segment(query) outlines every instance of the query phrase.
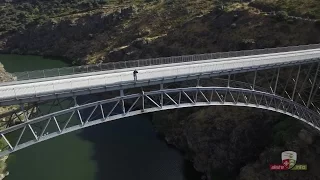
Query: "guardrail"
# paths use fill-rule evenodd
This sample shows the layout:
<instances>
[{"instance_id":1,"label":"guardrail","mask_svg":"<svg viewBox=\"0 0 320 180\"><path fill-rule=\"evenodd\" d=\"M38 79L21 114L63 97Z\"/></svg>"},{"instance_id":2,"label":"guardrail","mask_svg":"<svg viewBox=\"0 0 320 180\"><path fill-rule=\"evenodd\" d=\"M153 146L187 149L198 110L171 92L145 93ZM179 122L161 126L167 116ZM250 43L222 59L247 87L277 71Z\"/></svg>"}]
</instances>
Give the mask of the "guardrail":
<instances>
[{"instance_id":1,"label":"guardrail","mask_svg":"<svg viewBox=\"0 0 320 180\"><path fill-rule=\"evenodd\" d=\"M111 70L128 68L141 67L145 66L166 64L187 62L214 59L244 56L266 54L294 51L320 48L320 44L311 44L313 45L308 45L294 46L274 48L261 49L238 51L222 52L205 54L189 55L181 56L167 57L147 59L115 62L103 63L91 65L77 66L60 68L40 70L33 71L21 72L12 73L17 79L17 81L25 80L36 79L61 76L94 72Z\"/></svg>"}]
</instances>

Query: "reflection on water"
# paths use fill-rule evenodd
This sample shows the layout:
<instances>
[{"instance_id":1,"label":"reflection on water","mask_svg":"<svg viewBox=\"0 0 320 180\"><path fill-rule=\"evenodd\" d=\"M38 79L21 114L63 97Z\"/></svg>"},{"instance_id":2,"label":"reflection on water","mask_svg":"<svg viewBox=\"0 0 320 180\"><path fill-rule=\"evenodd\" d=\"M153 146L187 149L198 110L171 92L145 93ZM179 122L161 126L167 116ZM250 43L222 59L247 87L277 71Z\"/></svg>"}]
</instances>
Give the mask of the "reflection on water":
<instances>
[{"instance_id":1,"label":"reflection on water","mask_svg":"<svg viewBox=\"0 0 320 180\"><path fill-rule=\"evenodd\" d=\"M94 128L87 128L79 134L82 138L94 143L94 152L91 158L97 162L97 168L96 179L101 179L106 178L123 180L128 179L135 179L139 180L148 179L161 180L166 179L171 180L182 180L183 178L182 172L183 160L180 154L166 145L166 144L158 139L152 128L150 121L141 115L140 117L128 118L102 124Z\"/></svg>"}]
</instances>

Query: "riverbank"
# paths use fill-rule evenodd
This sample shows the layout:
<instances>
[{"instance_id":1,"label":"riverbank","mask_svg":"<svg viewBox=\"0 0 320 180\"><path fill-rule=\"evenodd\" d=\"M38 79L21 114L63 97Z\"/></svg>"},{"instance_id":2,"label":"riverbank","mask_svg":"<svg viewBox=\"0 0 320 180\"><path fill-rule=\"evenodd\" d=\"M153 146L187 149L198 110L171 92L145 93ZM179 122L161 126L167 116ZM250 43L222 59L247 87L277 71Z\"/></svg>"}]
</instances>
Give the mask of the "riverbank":
<instances>
[{"instance_id":1,"label":"riverbank","mask_svg":"<svg viewBox=\"0 0 320 180\"><path fill-rule=\"evenodd\" d=\"M258 179L262 180L273 179L277 180L288 179L295 179L299 180L310 179L320 179L320 174L318 171L320 155L320 135L307 126L295 119L276 113L252 108L230 107L220 107L214 106L206 108L191 108L175 110L168 112L158 112L154 114L153 123L158 132L164 135L168 143L173 145L184 152L186 158L192 162L195 169L205 175L204 179L210 180L220 178L227 180L254 180ZM291 172L277 173L269 170L269 164L274 164L281 163L281 152L287 150L291 150L298 153L298 164L308 164L308 172Z\"/></svg>"},{"instance_id":2,"label":"riverbank","mask_svg":"<svg viewBox=\"0 0 320 180\"><path fill-rule=\"evenodd\" d=\"M7 170L7 166L6 161L8 158L8 156L3 156L5 157L0 158L0 180L4 179L5 177L9 175L9 173ZM3 65L0 62L0 82L5 82L12 81L15 79L10 73L6 72ZM0 107L0 114L8 112L14 108L15 107L9 106L5 107ZM6 144L3 138L1 138L0 143L0 150L2 150L6 145ZM3 127L3 121L5 121L5 118L1 119L0 120L0 127Z\"/></svg>"},{"instance_id":3,"label":"riverbank","mask_svg":"<svg viewBox=\"0 0 320 180\"><path fill-rule=\"evenodd\" d=\"M23 179L44 180L68 180L72 179L83 180L90 180L113 179L123 180L127 179L140 180L147 180L151 179L156 180L194 180L197 173L192 167L191 163L186 162L180 152L175 148L171 146L167 146L166 142L158 138L150 121L150 117L145 115L121 119L116 121L101 124L62 135L58 137L51 139L12 153L6 162L8 171L10 171L10 175L5 178L5 180L19 180ZM5 55L0 55L0 59L10 73L28 70L37 70L51 68L58 68L68 66L62 62L35 56ZM51 102L46 105L40 106L41 112L56 111L61 109L58 103L51 108ZM83 101L92 100L98 100L102 98L94 95L93 97L89 96L82 97L78 99ZM49 133L57 130L55 124L48 125ZM61 105L66 108L70 103L62 101ZM79 121L75 116L70 122ZM20 136L18 132L12 136ZM31 132L27 136L33 136ZM34 173L34 169L37 169L37 173Z\"/></svg>"},{"instance_id":4,"label":"riverbank","mask_svg":"<svg viewBox=\"0 0 320 180\"><path fill-rule=\"evenodd\" d=\"M186 1L156 1L139 5L131 4L127 7L108 8L86 12L67 13L62 16L51 16L45 19L40 23L36 21L25 25L20 29L0 35L0 52L26 54L58 56L74 60L76 64L87 64L101 62L130 60L134 59L204 53L295 45L320 43L320 28L319 23L303 20L263 15L258 8L247 3L232 3L223 8L219 5L206 0L201 0L196 2ZM314 140L308 145L309 140L301 140L301 130L284 121L285 117L250 109L233 109L218 107L209 108L195 108L172 111L157 115L164 118L152 121L158 132L164 134L168 143L172 144L183 152L188 160L192 161L195 169L206 175L207 179L212 179L218 176L227 178L256 179L260 172L266 175L260 179L273 175L277 179L281 179L283 175L274 175L267 170L268 163L280 160L280 151L284 149L292 149L299 152L299 161L308 163L313 167L319 166L314 160L318 158L318 141ZM116 166L104 164L111 159L115 162L120 162L112 156L120 150L112 149L113 154L102 160L98 158L110 149L106 148L97 149L94 153L97 161L101 164L99 175ZM26 158L33 151L25 149L20 157ZM33 178L33 176L21 177L15 174L16 180ZM16 173L25 166L15 165ZM310 178L319 176L311 169ZM283 5L279 10L287 9L289 5ZM21 19L8 17L15 13L8 13L7 19ZM28 21L28 15L18 14ZM28 64L35 67L41 61ZM113 146L113 139L109 138L109 145ZM299 172L298 178L303 178L303 172ZM142 160L126 156L138 162ZM116 178L118 173L109 172ZM60 162L50 159L58 166ZM302 152L311 152L305 157ZM117 144L118 148L124 149L121 144ZM309 3L301 2L307 8ZM303 12L292 13L297 16ZM46 151L50 151L43 146L39 145ZM44 179L44 175L40 175L39 179ZM98 143L105 143L104 138ZM45 163L39 158L38 163ZM297 6L289 8L302 9ZM11 5L18 9L19 5ZM76 166L70 162L70 167ZM123 150L122 154L129 154ZM32 162L31 158L25 162ZM68 177L75 179L81 178L80 174L78 178ZM128 170L128 173L137 174ZM63 179L58 176L54 179ZM122 130L119 125L118 131ZM137 165L132 163L133 168ZM134 145L130 146L134 150ZM34 9L39 8L35 5ZM40 12L31 12L35 14ZM19 23L10 23L15 25Z\"/></svg>"},{"instance_id":5,"label":"riverbank","mask_svg":"<svg viewBox=\"0 0 320 180\"><path fill-rule=\"evenodd\" d=\"M30 23L27 28L0 35L0 53L30 54L57 57L62 57L71 63L78 64L89 64L101 62L120 61L156 57L204 53L261 48L320 43L320 29L318 23L301 19L280 18L276 16L266 16L252 3L226 3L224 9L217 3L201 0L197 3L187 2L169 2L161 1L146 3L135 2L125 7L116 4L113 8L101 8L89 13L72 14L57 18L53 16L40 24Z\"/></svg>"}]
</instances>

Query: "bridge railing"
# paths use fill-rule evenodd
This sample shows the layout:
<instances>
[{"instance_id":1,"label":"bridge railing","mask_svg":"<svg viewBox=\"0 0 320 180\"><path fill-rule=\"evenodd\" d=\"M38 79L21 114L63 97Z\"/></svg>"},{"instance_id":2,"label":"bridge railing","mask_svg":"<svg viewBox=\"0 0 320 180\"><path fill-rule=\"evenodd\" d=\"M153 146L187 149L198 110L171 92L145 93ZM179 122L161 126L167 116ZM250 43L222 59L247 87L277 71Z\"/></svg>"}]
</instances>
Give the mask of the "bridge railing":
<instances>
[{"instance_id":1,"label":"bridge railing","mask_svg":"<svg viewBox=\"0 0 320 180\"><path fill-rule=\"evenodd\" d=\"M224 58L245 56L266 54L284 52L303 50L313 49L320 48L320 44L312 44L310 45L292 46L275 48L259 49L239 51L222 52L205 54L189 55L182 56L166 57L147 59L136 60L115 62L103 63L91 65L69 67L50 69L12 73L18 81L25 80L44 78L61 76L77 74L93 72L113 70L119 69L139 67L154 65L177 63L195 61L214 59Z\"/></svg>"}]
</instances>

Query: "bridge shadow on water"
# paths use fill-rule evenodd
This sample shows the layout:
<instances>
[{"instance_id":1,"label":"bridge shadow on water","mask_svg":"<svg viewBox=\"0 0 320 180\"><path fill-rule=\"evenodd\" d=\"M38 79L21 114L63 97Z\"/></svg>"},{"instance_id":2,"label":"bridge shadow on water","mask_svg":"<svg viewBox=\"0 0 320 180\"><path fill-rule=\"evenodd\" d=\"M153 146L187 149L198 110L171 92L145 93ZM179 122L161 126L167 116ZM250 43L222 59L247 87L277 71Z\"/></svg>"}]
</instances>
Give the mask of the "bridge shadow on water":
<instances>
[{"instance_id":1,"label":"bridge shadow on water","mask_svg":"<svg viewBox=\"0 0 320 180\"><path fill-rule=\"evenodd\" d=\"M113 180L151 180L195 180L200 179L201 175L194 170L191 163L184 160L182 154L172 147L168 146L164 140L160 139L155 132L147 114L139 116L126 118L106 123L83 129L78 135L83 139L91 142L93 147L92 158L96 163L96 171L95 180L104 180L108 179ZM83 116L88 116L91 112L85 112ZM85 101L86 98L81 98L80 101Z\"/></svg>"}]
</instances>

